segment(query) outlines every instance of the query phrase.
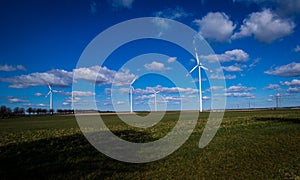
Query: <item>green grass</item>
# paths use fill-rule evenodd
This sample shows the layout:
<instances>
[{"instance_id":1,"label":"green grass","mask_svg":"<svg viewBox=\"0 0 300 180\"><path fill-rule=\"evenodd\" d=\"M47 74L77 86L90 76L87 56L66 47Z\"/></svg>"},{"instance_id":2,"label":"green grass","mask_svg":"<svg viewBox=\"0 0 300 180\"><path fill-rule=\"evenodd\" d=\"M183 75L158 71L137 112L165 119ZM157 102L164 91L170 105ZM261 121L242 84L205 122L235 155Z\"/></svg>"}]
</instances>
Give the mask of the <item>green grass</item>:
<instances>
[{"instance_id":1,"label":"green grass","mask_svg":"<svg viewBox=\"0 0 300 180\"><path fill-rule=\"evenodd\" d=\"M300 110L281 110L279 111L236 111L226 112L220 128L211 143L201 150L197 147L208 116L207 112L201 114L197 125L188 141L174 153L165 158L155 162L140 164L125 163L114 160L97 151L93 146L89 144L80 131L73 116L32 116L0 120L0 178L15 178L72 179L76 178L89 179L99 178L128 179L197 179L201 178L216 179L300 179ZM126 126L114 115L102 116L108 127L117 135L124 139L136 142L146 142L155 140L167 134L175 125L179 112L169 112L160 123L145 130Z\"/></svg>"}]
</instances>

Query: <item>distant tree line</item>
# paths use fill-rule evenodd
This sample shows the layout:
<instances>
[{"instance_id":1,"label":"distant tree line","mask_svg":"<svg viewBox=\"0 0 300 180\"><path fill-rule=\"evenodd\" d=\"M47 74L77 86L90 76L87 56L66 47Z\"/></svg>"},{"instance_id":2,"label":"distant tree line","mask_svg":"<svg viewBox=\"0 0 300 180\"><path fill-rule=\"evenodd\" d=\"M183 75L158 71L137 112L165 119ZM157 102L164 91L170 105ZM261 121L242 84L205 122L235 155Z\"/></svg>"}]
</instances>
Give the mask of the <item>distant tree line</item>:
<instances>
[{"instance_id":1,"label":"distant tree line","mask_svg":"<svg viewBox=\"0 0 300 180\"><path fill-rule=\"evenodd\" d=\"M39 108L34 108L30 107L25 110L24 108L16 107L12 110L11 108L7 107L4 105L3 104L0 108L0 117L3 118L11 117L16 116L23 116L27 113L29 115L53 114L55 112L52 110L45 109ZM70 109L58 109L56 112L56 114L74 114L74 110Z\"/></svg>"}]
</instances>

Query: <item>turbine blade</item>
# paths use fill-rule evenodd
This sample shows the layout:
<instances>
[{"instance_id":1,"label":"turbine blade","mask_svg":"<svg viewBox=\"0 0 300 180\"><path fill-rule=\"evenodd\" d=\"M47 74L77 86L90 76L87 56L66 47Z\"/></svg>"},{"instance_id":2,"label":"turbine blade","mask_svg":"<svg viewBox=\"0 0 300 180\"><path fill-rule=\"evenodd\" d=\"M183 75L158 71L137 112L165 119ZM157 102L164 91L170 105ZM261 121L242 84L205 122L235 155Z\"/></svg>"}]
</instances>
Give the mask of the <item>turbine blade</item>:
<instances>
[{"instance_id":1,"label":"turbine blade","mask_svg":"<svg viewBox=\"0 0 300 180\"><path fill-rule=\"evenodd\" d=\"M193 68L187 73L186 77L194 71L199 65L197 65Z\"/></svg>"},{"instance_id":2,"label":"turbine blade","mask_svg":"<svg viewBox=\"0 0 300 180\"><path fill-rule=\"evenodd\" d=\"M205 70L208 71L209 71L209 69L201 65L200 67Z\"/></svg>"},{"instance_id":3,"label":"turbine blade","mask_svg":"<svg viewBox=\"0 0 300 180\"><path fill-rule=\"evenodd\" d=\"M47 84L49 89L52 90L52 89L49 83Z\"/></svg>"},{"instance_id":4,"label":"turbine blade","mask_svg":"<svg viewBox=\"0 0 300 180\"><path fill-rule=\"evenodd\" d=\"M194 48L197 62L197 64L200 64L200 62L198 54L196 47L195 41L194 43Z\"/></svg>"},{"instance_id":5,"label":"turbine blade","mask_svg":"<svg viewBox=\"0 0 300 180\"><path fill-rule=\"evenodd\" d=\"M131 85L136 81L137 77L135 77L130 84Z\"/></svg>"},{"instance_id":6,"label":"turbine blade","mask_svg":"<svg viewBox=\"0 0 300 180\"><path fill-rule=\"evenodd\" d=\"M209 69L202 65L200 65L201 68L207 71L212 72L213 72L213 71Z\"/></svg>"},{"instance_id":7,"label":"turbine blade","mask_svg":"<svg viewBox=\"0 0 300 180\"><path fill-rule=\"evenodd\" d=\"M60 91L56 90L52 90L52 92L55 92L56 93Z\"/></svg>"},{"instance_id":8,"label":"turbine blade","mask_svg":"<svg viewBox=\"0 0 300 180\"><path fill-rule=\"evenodd\" d=\"M50 91L44 96L47 97L51 94L51 91Z\"/></svg>"}]
</instances>

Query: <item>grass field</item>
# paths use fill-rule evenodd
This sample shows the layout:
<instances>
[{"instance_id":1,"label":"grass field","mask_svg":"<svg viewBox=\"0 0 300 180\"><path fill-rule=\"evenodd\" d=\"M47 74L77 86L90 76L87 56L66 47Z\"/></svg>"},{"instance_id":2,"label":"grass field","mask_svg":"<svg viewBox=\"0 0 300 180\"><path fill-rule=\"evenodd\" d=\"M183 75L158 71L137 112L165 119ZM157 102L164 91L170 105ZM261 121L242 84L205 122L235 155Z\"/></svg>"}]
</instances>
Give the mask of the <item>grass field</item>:
<instances>
[{"instance_id":1,"label":"grass field","mask_svg":"<svg viewBox=\"0 0 300 180\"><path fill-rule=\"evenodd\" d=\"M114 160L98 152L82 135L73 116L30 116L0 120L0 179L13 178L36 178L51 179L55 178L66 179L120 178L125 179L192 179L201 178L214 179L218 178L227 179L300 179L300 110L280 110L278 111L234 111L226 112L220 129L210 144L203 149L198 149L198 144L209 113L202 113L197 125L188 141L170 156L155 162L140 164L125 163ZM149 128L144 131L126 126L114 115L107 115L103 117L107 125L114 133L123 138L135 142L145 142L157 139L168 133L176 123L179 112L169 112L159 124L153 128Z\"/></svg>"}]
</instances>

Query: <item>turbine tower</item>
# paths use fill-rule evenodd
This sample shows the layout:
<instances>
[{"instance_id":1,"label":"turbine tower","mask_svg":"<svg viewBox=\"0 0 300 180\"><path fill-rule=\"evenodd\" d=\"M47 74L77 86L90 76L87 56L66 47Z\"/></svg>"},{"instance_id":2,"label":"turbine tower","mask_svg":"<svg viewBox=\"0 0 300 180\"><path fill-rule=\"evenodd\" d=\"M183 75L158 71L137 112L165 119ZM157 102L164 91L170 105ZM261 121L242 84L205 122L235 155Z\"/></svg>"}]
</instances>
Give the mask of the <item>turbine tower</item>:
<instances>
[{"instance_id":1,"label":"turbine tower","mask_svg":"<svg viewBox=\"0 0 300 180\"><path fill-rule=\"evenodd\" d=\"M137 77L135 77L130 84L130 90L129 88L130 96L130 112L133 113L133 100L132 96L134 88L133 87L133 83L136 81Z\"/></svg>"},{"instance_id":2,"label":"turbine tower","mask_svg":"<svg viewBox=\"0 0 300 180\"><path fill-rule=\"evenodd\" d=\"M199 111L201 112L203 111L202 102L202 94L201 79L201 68L205 70L209 71L208 68L204 67L200 62L196 47L195 42L194 43L194 47L197 63L198 64L187 73L186 77L190 74L198 67L198 76L199 82L198 80L199 84Z\"/></svg>"},{"instance_id":3,"label":"turbine tower","mask_svg":"<svg viewBox=\"0 0 300 180\"><path fill-rule=\"evenodd\" d=\"M49 110L52 115L53 113L53 97L52 96L53 92L59 92L57 90L53 90L48 82L48 85L49 91L45 97L48 97L50 95L49 109L50 108Z\"/></svg>"},{"instance_id":4,"label":"turbine tower","mask_svg":"<svg viewBox=\"0 0 300 180\"><path fill-rule=\"evenodd\" d=\"M153 88L154 98L155 112L157 112L157 101L156 96L158 92L159 94L159 91L155 91Z\"/></svg>"}]
</instances>

